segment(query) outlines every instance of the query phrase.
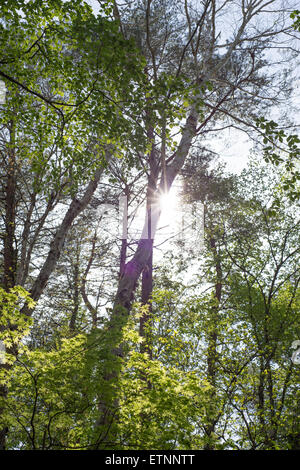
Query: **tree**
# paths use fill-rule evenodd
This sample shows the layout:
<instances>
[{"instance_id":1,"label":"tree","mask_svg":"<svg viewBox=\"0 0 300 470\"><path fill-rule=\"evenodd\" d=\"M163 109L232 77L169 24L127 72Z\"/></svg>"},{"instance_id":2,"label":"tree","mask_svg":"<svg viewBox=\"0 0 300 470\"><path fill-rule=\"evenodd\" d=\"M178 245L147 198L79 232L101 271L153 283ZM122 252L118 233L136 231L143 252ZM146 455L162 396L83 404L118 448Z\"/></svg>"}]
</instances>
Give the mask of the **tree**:
<instances>
[{"instance_id":1,"label":"tree","mask_svg":"<svg viewBox=\"0 0 300 470\"><path fill-rule=\"evenodd\" d=\"M204 265L205 279L210 282L205 292L197 299L190 301L191 308L203 317L199 331L206 349L203 354L207 361L207 379L211 386L211 404L208 409L207 424L203 423L207 439L207 448L218 448L218 439L238 448L265 449L291 448L297 445L297 427L289 434L284 423L290 420L297 407L297 398L292 406L289 397L297 382L297 370L290 360L291 343L298 334L299 256L299 221L295 220L296 206L287 206L287 200L281 200L281 205L275 214L270 208L277 199L276 188L280 175L265 171L266 165L260 166L256 160L240 177L233 178L204 168L187 174L186 192L193 198L201 198L206 204L206 234L207 252Z\"/></svg>"},{"instance_id":2,"label":"tree","mask_svg":"<svg viewBox=\"0 0 300 470\"><path fill-rule=\"evenodd\" d=\"M268 82L259 76L259 70L263 65L259 49L271 47L272 39L288 32L292 26L285 26L285 19L280 11L275 21L273 6L278 5L272 2L272 11L268 12L269 2L255 1L238 5L237 10L240 20L223 43L219 40L218 19L228 7L227 3L220 5L213 1L202 2L198 10L186 2L180 11L185 11L185 18L174 12L170 16L172 5L167 2L159 3L148 1L138 3L133 12L129 5L117 10L121 29L125 37L135 36L147 61L145 72L146 91L145 98L149 104L144 117L149 143L149 152L146 159L148 180L146 221L142 237L132 258L126 265L117 290L114 309L111 316L112 330L127 320L137 282L146 265L151 266L153 239L160 211L158 201L160 192L169 190L188 157L194 138L200 138L217 120L229 117L233 126L235 121L247 126L247 122L239 117L240 108L236 113L234 94L241 98L246 93L257 95ZM264 17L266 27L254 33L252 29L256 18ZM178 143L174 143L170 138L173 129L176 124L180 130ZM247 59L241 62L241 53L247 54ZM115 347L115 355L121 354L120 347ZM155 111L157 117L156 122L153 117ZM254 128L251 120L249 128ZM149 236L149 226L151 226L151 236Z\"/></svg>"},{"instance_id":3,"label":"tree","mask_svg":"<svg viewBox=\"0 0 300 470\"><path fill-rule=\"evenodd\" d=\"M37 1L8 4L1 27L8 44L0 69L9 91L7 103L2 106L2 218L2 332L9 363L1 365L1 447L32 449L193 449L296 448L299 431L293 415L298 407L296 368L290 363L289 345L294 338L298 311L298 234L294 219L296 186L294 166L287 159L281 163L290 174L253 164L243 176L224 175L224 166L211 168L214 149L209 140L218 138L227 129L243 129L253 140L265 137L265 158L276 159L283 142L296 160L298 138L260 118L263 112L288 94L281 60L271 52L281 47L295 53L294 45L285 43L293 27L288 7L281 8L279 1L220 2L209 0L198 3L147 0L124 4L100 2L101 10L97 18L83 2L55 2L51 8ZM170 267L155 265L155 234L160 216L159 197L171 188L180 174L184 179L185 199L202 201L205 214L205 246L198 253L195 243L179 251L180 243L171 247ZM132 205L146 203L145 223L139 240L120 239L101 210L106 203L116 206L123 191L130 221ZM284 179L291 190L292 207L286 209L281 191ZM191 279L189 267L196 256L198 275ZM12 29L20 33L20 40L13 42ZM224 18L232 28L223 28ZM106 239L107 230L114 232Z\"/></svg>"},{"instance_id":4,"label":"tree","mask_svg":"<svg viewBox=\"0 0 300 470\"><path fill-rule=\"evenodd\" d=\"M30 297L36 301L40 298L61 254L67 235L74 221L90 202L111 155L116 153L123 139L127 139L131 121L119 111L118 101L127 94L122 106L123 113L129 110L131 101L130 94L135 100L135 109L138 109L138 93L134 90L140 64L139 57L134 51L132 42L123 40L118 32L116 23L110 18L110 6L105 1L100 16L95 17L90 7L81 2L54 2L51 8L39 1L10 3L3 8L3 19L1 23L2 37L6 42L2 57L0 74L6 81L8 92L7 101L1 106L2 134L3 185L1 191L3 206L3 252L2 285L7 292L17 284L24 286L30 291ZM48 248L41 259L40 249L43 235L55 209L68 199L68 209L54 230L51 222L52 239L45 241ZM136 142L137 148L144 147L139 129L135 133L137 138L130 137L129 147ZM22 313L30 317L32 310L25 304ZM32 266L38 263L38 271L33 273Z\"/></svg>"}]
</instances>

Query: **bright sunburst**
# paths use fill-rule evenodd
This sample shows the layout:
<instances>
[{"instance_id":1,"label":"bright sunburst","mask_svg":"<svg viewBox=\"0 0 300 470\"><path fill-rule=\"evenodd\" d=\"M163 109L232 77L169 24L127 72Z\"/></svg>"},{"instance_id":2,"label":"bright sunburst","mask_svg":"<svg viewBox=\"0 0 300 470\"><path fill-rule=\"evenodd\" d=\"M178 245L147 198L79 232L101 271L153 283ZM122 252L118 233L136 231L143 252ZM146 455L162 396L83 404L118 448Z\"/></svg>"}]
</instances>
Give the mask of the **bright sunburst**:
<instances>
[{"instance_id":1,"label":"bright sunburst","mask_svg":"<svg viewBox=\"0 0 300 470\"><path fill-rule=\"evenodd\" d=\"M161 211L160 226L170 226L174 224L178 220L179 210L179 197L177 189L178 188L172 187L168 193L161 193L159 200Z\"/></svg>"}]
</instances>

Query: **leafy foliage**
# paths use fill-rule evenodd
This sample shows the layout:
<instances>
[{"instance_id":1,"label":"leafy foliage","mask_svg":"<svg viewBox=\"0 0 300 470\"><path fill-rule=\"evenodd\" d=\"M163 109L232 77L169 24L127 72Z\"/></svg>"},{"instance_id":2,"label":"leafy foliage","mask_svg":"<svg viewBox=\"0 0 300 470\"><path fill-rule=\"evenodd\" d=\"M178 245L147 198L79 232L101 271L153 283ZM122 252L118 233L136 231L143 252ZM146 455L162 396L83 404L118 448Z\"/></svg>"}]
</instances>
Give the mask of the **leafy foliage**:
<instances>
[{"instance_id":1,"label":"leafy foliage","mask_svg":"<svg viewBox=\"0 0 300 470\"><path fill-rule=\"evenodd\" d=\"M264 148L264 158L267 163L272 163L277 166L281 165L285 168L285 173L282 178L282 189L286 195L287 193L292 201L298 201L300 193L299 187L300 173L299 169L300 153L300 149L298 145L300 140L297 134L292 134L288 135L283 129L278 129L278 124L273 121L268 121L264 118L260 118L257 122L258 129L262 129L264 136L263 142L266 144ZM280 149L281 144L285 145L285 149Z\"/></svg>"},{"instance_id":2,"label":"leafy foliage","mask_svg":"<svg viewBox=\"0 0 300 470\"><path fill-rule=\"evenodd\" d=\"M266 118L257 118L266 104L277 102L270 84L277 77L265 74L267 47L277 47L277 35L287 33L278 18L294 19L294 30L299 29L299 11L280 11L272 29L253 29L264 23L270 2L219 2L200 2L126 2L100 1L97 16L85 1L2 1L0 76L8 87L7 102L1 105L0 153L1 159L1 237L0 346L0 447L11 449L63 450L68 449L239 449L299 449L299 367L291 361L293 342L300 338L299 269L299 222L297 218L299 190L299 137ZM124 187L130 203L148 201L167 176L169 186L180 172L184 182L184 202L201 202L204 212L204 243L173 244L168 257L152 266L138 241L121 240L127 255L133 250L144 255L126 264L129 282L122 291L123 267L119 259L119 241L100 209L115 205ZM240 175L227 174L225 166L215 163L204 136L217 136L226 128L239 126L263 136L264 147ZM234 23L232 37L220 38L218 21L228 16L243 18L238 29ZM26 288L34 290L36 279L42 279L37 308ZM146 301L141 294L145 275L154 282ZM113 303L115 292L130 299L125 306ZM84 209L72 219L69 214L80 206ZM134 277L139 270L142 278L142 289ZM81 204L89 187L89 203ZM247 129L243 116L247 111L250 125ZM103 169L100 190L97 170Z\"/></svg>"}]
</instances>

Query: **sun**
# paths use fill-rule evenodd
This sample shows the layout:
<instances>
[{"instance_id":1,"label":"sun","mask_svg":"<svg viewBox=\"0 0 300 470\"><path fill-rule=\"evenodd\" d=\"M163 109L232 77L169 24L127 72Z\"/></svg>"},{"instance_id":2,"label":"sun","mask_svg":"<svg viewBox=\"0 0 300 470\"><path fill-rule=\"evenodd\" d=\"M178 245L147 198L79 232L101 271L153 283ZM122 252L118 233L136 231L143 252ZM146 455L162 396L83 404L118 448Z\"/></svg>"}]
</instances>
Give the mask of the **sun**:
<instances>
[{"instance_id":1,"label":"sun","mask_svg":"<svg viewBox=\"0 0 300 470\"><path fill-rule=\"evenodd\" d=\"M164 226L173 224L177 219L178 217L179 205L179 197L176 188L172 187L170 191L166 193L162 193L159 197L159 203L161 212L160 219L161 222L160 225Z\"/></svg>"}]
</instances>

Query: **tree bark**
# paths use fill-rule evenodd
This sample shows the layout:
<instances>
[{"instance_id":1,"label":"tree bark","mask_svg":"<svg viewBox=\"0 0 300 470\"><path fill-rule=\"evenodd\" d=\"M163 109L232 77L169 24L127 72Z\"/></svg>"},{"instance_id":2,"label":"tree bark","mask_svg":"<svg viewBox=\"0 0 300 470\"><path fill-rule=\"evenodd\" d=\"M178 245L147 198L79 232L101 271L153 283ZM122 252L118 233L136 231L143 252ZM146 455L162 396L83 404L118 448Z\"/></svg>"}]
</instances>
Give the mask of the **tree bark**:
<instances>
[{"instance_id":1,"label":"tree bark","mask_svg":"<svg viewBox=\"0 0 300 470\"><path fill-rule=\"evenodd\" d=\"M76 248L76 259L74 267L73 278L74 288L73 301L73 305L69 326L69 328L71 332L75 332L76 328L76 322L78 315L80 304L80 275L79 266L80 250L78 246Z\"/></svg>"},{"instance_id":2,"label":"tree bark","mask_svg":"<svg viewBox=\"0 0 300 470\"><path fill-rule=\"evenodd\" d=\"M86 268L84 272L83 277L81 281L80 292L86 307L87 307L92 317L92 324L93 328L97 328L97 308L93 306L89 300L88 296L86 292L86 283L87 277L93 261L95 253L95 247L97 238L96 237L96 231L95 233L92 242L92 247L90 257Z\"/></svg>"},{"instance_id":3,"label":"tree bark","mask_svg":"<svg viewBox=\"0 0 300 470\"><path fill-rule=\"evenodd\" d=\"M152 247L150 255L146 265L142 273L142 299L141 297L142 304L148 306L148 310L140 319L140 328L139 330L140 336L144 338L144 342L142 343L140 349L142 353L146 352L149 356L150 359L152 359L152 353L151 340L147 331L147 326L150 320L151 314L152 309L150 300L152 292L153 286L153 239L152 241Z\"/></svg>"}]
</instances>

